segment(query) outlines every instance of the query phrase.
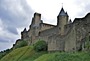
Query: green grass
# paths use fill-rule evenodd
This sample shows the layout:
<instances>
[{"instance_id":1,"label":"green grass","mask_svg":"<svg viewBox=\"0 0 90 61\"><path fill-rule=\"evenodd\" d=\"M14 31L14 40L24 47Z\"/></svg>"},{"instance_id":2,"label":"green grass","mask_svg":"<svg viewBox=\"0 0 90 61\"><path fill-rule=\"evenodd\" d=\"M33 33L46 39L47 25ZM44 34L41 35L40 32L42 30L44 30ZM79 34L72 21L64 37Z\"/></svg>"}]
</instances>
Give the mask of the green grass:
<instances>
[{"instance_id":1,"label":"green grass","mask_svg":"<svg viewBox=\"0 0 90 61\"><path fill-rule=\"evenodd\" d=\"M43 51L41 52L36 52L33 48L32 46L28 46L24 47L15 49L11 52L2 58L0 61L90 61L90 52L78 52L72 53L62 52L58 52L48 53Z\"/></svg>"},{"instance_id":2,"label":"green grass","mask_svg":"<svg viewBox=\"0 0 90 61\"><path fill-rule=\"evenodd\" d=\"M43 54L47 53L45 52L39 52L39 53L34 51L33 47L27 46L26 47L18 48L14 50L10 53L3 57L0 61L33 61L37 58Z\"/></svg>"},{"instance_id":3,"label":"green grass","mask_svg":"<svg viewBox=\"0 0 90 61\"><path fill-rule=\"evenodd\" d=\"M53 53L45 54L41 56L35 60L33 61L90 61L90 53L82 52L72 53L68 53L62 52L64 53L57 52L55 53Z\"/></svg>"}]
</instances>

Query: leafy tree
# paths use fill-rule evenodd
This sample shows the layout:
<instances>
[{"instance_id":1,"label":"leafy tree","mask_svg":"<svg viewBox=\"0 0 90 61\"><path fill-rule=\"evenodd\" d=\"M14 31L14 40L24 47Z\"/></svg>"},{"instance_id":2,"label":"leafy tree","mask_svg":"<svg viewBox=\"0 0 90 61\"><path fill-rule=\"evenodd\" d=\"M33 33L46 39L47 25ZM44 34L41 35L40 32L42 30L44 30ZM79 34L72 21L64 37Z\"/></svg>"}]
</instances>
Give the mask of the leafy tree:
<instances>
[{"instance_id":1,"label":"leafy tree","mask_svg":"<svg viewBox=\"0 0 90 61\"><path fill-rule=\"evenodd\" d=\"M47 43L45 41L41 40L37 41L34 45L34 50L38 52L41 51L46 51L47 49Z\"/></svg>"}]
</instances>

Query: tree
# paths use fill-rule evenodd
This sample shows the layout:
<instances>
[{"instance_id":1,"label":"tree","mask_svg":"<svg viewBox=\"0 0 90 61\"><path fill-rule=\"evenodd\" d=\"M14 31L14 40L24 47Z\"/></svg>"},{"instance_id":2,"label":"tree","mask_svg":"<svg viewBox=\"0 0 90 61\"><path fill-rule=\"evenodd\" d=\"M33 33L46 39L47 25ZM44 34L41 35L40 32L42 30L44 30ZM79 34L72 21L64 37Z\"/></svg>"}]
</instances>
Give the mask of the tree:
<instances>
[{"instance_id":1,"label":"tree","mask_svg":"<svg viewBox=\"0 0 90 61\"><path fill-rule=\"evenodd\" d=\"M41 40L37 41L34 45L34 50L38 52L41 51L46 51L47 49L47 43L45 41Z\"/></svg>"}]
</instances>

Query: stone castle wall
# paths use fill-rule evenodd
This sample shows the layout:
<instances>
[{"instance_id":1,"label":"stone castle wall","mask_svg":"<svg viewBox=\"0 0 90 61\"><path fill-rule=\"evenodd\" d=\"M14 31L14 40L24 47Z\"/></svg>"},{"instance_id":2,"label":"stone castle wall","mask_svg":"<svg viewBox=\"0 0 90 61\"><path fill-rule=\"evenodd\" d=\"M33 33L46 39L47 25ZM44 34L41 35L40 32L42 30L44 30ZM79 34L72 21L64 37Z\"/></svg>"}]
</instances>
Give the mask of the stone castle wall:
<instances>
[{"instance_id":1,"label":"stone castle wall","mask_svg":"<svg viewBox=\"0 0 90 61\"><path fill-rule=\"evenodd\" d=\"M22 39L24 39L30 41L29 43L30 45L35 43L36 42L40 39L41 39L47 42L48 46L48 51L76 51L80 49L81 48L85 48L81 46L83 45L84 47L84 43L83 41L87 34L90 33L90 13L88 14L83 18L76 18L73 23L68 24L67 19L69 17L58 17L61 18L57 21L59 22L60 20L60 23L57 23L56 27L55 25L46 24L41 21L41 14L36 14L34 15L32 23L29 30L28 31L24 30L21 34L22 34Z\"/></svg>"},{"instance_id":2,"label":"stone castle wall","mask_svg":"<svg viewBox=\"0 0 90 61\"><path fill-rule=\"evenodd\" d=\"M63 35L57 34L55 34L49 37L48 46L48 51L56 50L57 51L72 51L76 49L75 45L76 46L75 42L76 44L76 36L75 31L75 27L71 27L67 33L68 34L61 36Z\"/></svg>"},{"instance_id":3,"label":"stone castle wall","mask_svg":"<svg viewBox=\"0 0 90 61\"><path fill-rule=\"evenodd\" d=\"M40 26L40 32L46 30L54 27L54 25L47 24L43 23L41 23Z\"/></svg>"},{"instance_id":4,"label":"stone castle wall","mask_svg":"<svg viewBox=\"0 0 90 61\"><path fill-rule=\"evenodd\" d=\"M53 27L53 28L48 29L40 32L39 34L39 38L45 40L47 43L48 41L48 37L54 34L58 34L58 32L59 32L57 27Z\"/></svg>"}]
</instances>

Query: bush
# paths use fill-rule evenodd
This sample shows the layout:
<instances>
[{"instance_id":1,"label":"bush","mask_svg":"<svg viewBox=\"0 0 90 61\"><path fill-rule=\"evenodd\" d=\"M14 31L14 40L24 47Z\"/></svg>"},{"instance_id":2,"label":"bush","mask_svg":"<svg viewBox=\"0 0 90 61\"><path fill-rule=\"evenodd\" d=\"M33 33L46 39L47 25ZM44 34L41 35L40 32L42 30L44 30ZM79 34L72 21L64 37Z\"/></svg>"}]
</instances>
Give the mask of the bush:
<instances>
[{"instance_id":1,"label":"bush","mask_svg":"<svg viewBox=\"0 0 90 61\"><path fill-rule=\"evenodd\" d=\"M46 51L47 49L47 43L45 41L41 40L40 40L34 44L34 50L38 52L41 51Z\"/></svg>"},{"instance_id":2,"label":"bush","mask_svg":"<svg viewBox=\"0 0 90 61\"><path fill-rule=\"evenodd\" d=\"M11 52L12 51L12 47L11 49L7 49L3 51L0 52L0 59L6 55L7 54Z\"/></svg>"},{"instance_id":3,"label":"bush","mask_svg":"<svg viewBox=\"0 0 90 61\"><path fill-rule=\"evenodd\" d=\"M25 41L21 40L23 41L18 41L14 48L18 48L23 47L28 45L27 41Z\"/></svg>"}]
</instances>

